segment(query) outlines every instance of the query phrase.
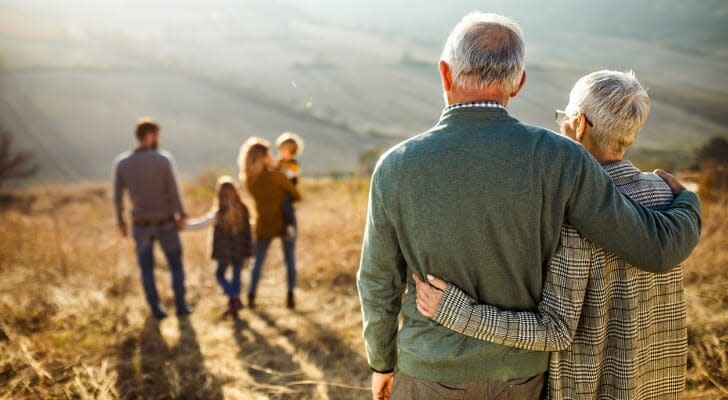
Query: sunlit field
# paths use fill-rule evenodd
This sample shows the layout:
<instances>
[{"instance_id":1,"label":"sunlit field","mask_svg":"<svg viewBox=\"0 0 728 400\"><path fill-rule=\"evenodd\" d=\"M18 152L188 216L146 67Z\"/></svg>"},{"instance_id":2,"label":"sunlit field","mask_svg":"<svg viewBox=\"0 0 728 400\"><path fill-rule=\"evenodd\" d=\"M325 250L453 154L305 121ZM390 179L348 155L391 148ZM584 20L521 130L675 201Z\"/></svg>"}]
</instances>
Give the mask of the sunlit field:
<instances>
[{"instance_id":1,"label":"sunlit field","mask_svg":"<svg viewBox=\"0 0 728 400\"><path fill-rule=\"evenodd\" d=\"M0 206L0 398L159 399L165 398L234 399L368 399L368 371L360 335L361 321L355 283L366 204L367 181L318 179L303 182L304 201L299 210L301 229L298 250L300 274L297 311L285 309L284 272L276 243L266 266L256 311L244 310L239 321L220 319L226 301L214 281L212 261L208 259L208 238L205 232L184 233L188 296L196 311L187 320L171 316L159 323L149 317L141 291L131 240L122 240L116 233L107 185L100 184L44 185L1 195ZM690 342L687 398L710 399L725 397L728 384L728 291L728 195L709 180L702 183L713 188L704 200L705 216L701 243L685 266ZM184 197L192 215L204 213L210 204L215 174L209 173L185 183ZM162 256L158 254L157 282L166 305L172 311L170 281ZM249 269L244 270L244 280L247 284Z\"/></svg>"},{"instance_id":2,"label":"sunlit field","mask_svg":"<svg viewBox=\"0 0 728 400\"><path fill-rule=\"evenodd\" d=\"M239 321L220 320L226 301L215 282L213 262L208 257L208 235L204 232L184 233L188 297L196 312L188 319L169 318L159 323L149 318L139 282L132 241L119 239L105 185L44 186L2 197L0 233L0 398L195 398L204 399L293 398L342 399L363 397L368 372L360 336L361 322L353 275L357 267L366 201L366 183L357 181L335 182L305 182L306 201L300 209L301 230L298 251L300 274L297 311L285 309L284 272L276 243L265 269L256 311L244 310ZM210 207L215 176L210 174L186 185L185 198L192 214L203 213ZM172 310L170 280L162 255L158 254L157 282L168 309ZM248 282L248 269L244 271L244 282Z\"/></svg>"}]
</instances>

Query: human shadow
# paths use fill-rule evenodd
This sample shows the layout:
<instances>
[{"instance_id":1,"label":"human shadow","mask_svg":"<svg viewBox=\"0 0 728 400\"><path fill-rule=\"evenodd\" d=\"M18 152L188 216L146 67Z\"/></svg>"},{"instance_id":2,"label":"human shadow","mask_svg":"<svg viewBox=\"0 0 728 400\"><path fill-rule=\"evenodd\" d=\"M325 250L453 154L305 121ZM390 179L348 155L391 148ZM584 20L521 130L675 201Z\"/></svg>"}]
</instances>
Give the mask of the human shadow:
<instances>
[{"instance_id":1,"label":"human shadow","mask_svg":"<svg viewBox=\"0 0 728 400\"><path fill-rule=\"evenodd\" d=\"M313 361L316 365L325 375L325 381L329 383L326 387L329 397L335 399L352 397L353 388L345 386L360 386L359 382L366 382L369 375L368 363L363 356L351 349L350 345L343 341L337 333L305 315L299 313L291 314L295 319L295 327L282 325L274 316L263 310L256 310L255 314L271 328L287 338L296 348L301 350L308 355L309 360Z\"/></svg>"},{"instance_id":2,"label":"human shadow","mask_svg":"<svg viewBox=\"0 0 728 400\"><path fill-rule=\"evenodd\" d=\"M162 398L172 392L168 381L164 375L165 364L169 357L169 350L159 330L158 322L151 317L146 319L140 335L130 335L124 338L118 347L117 358L118 356L117 371L118 376L116 388L120 398L127 399L156 398Z\"/></svg>"},{"instance_id":3,"label":"human shadow","mask_svg":"<svg viewBox=\"0 0 728 400\"><path fill-rule=\"evenodd\" d=\"M239 349L238 356L250 377L254 380L258 390L262 391L272 398L283 399L309 398L313 396L313 392L310 387L301 386L291 387L290 383L306 379L305 373L299 364L294 361L292 355L282 345L273 343L272 336L265 336L251 327L247 321L236 318L233 322L233 335Z\"/></svg>"},{"instance_id":4,"label":"human shadow","mask_svg":"<svg viewBox=\"0 0 728 400\"><path fill-rule=\"evenodd\" d=\"M173 352L175 362L179 367L187 372L180 383L182 398L209 399L214 400L223 399L222 386L219 380L205 367L204 358L202 354L194 327L187 316L178 317L178 326L180 334L180 339Z\"/></svg>"},{"instance_id":5,"label":"human shadow","mask_svg":"<svg viewBox=\"0 0 728 400\"><path fill-rule=\"evenodd\" d=\"M180 337L178 344L170 348L165 341L161 334L158 320L148 316L140 333L128 336L122 340L117 349L117 393L121 399L223 399L222 387L216 378L206 370L194 328L187 317L178 318Z\"/></svg>"}]
</instances>

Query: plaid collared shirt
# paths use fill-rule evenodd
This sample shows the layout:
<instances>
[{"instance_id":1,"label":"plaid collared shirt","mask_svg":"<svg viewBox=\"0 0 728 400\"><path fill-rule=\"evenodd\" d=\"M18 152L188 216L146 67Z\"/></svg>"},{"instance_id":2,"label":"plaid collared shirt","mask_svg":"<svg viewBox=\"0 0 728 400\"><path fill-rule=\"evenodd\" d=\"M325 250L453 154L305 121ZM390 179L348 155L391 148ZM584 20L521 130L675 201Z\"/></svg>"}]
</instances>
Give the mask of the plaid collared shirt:
<instances>
[{"instance_id":1,"label":"plaid collared shirt","mask_svg":"<svg viewBox=\"0 0 728 400\"><path fill-rule=\"evenodd\" d=\"M505 107L499 103L492 101L475 101L477 102L459 103L450 105L446 107L443 112L446 112L454 109L469 108L478 108L476 107L485 108L491 108L500 109L506 111Z\"/></svg>"},{"instance_id":2,"label":"plaid collared shirt","mask_svg":"<svg viewBox=\"0 0 728 400\"><path fill-rule=\"evenodd\" d=\"M639 270L608 251L597 247L567 224L562 228L559 247L548 265L542 295L537 312L521 312L503 311L493 306L481 305L453 285L449 285L433 317L435 321L463 334L496 343L530 350L552 351L549 368L549 399L671 399L679 397L685 386L687 347L686 309L681 266L665 274L652 274ZM621 192L649 208L662 208L672 203L673 195L667 184L654 174L643 173L626 160L603 166Z\"/></svg>"}]
</instances>

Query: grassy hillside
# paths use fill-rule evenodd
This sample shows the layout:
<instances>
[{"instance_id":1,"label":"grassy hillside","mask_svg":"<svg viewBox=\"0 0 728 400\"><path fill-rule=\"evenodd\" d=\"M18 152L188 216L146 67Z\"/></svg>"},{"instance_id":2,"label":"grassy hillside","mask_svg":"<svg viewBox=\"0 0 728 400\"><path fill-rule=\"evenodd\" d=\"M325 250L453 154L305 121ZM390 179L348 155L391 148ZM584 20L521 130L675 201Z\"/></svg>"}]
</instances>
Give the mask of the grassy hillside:
<instances>
[{"instance_id":1,"label":"grassy hillside","mask_svg":"<svg viewBox=\"0 0 728 400\"><path fill-rule=\"evenodd\" d=\"M728 61L724 37L727 10L722 3L711 0L688 6L677 0L658 0L635 5L624 0L614 3L562 0L555 3L457 0L444 9L440 3L386 2L347 1L347 6L328 0L305 3L285 1L265 2L219 0L203 3L187 2L171 9L167 2L123 1L91 2L72 0L60 6L43 0L10 1L0 5L0 122L19 137L20 144L35 150L41 162L40 181L75 181L107 178L112 157L131 146L133 123L140 115L153 115L163 123L166 147L176 156L180 170L189 176L211 167L229 168L238 146L251 134L273 138L285 129L299 132L309 143L301 159L308 172L352 171L358 155L373 147L389 145L427 129L435 122L443 106L436 65L446 34L462 15L475 8L504 12L520 21L527 39L529 81L522 95L508 107L515 116L527 122L553 128L553 110L565 106L570 88L579 76L600 68L634 69L650 90L654 107L637 146L652 150L671 151L697 147L709 137L728 134Z\"/></svg>"},{"instance_id":2,"label":"grassy hillside","mask_svg":"<svg viewBox=\"0 0 728 400\"><path fill-rule=\"evenodd\" d=\"M147 317L131 242L117 237L106 185L48 185L0 195L0 320L0 398L73 398L88 399L121 398L341 399L368 399L368 372L360 336L361 320L355 283L366 205L367 182L356 180L307 180L302 184L306 200L300 207L301 233L298 250L300 272L299 309L293 313L284 308L284 275L277 244L273 247L259 294L259 307L254 313L246 309L237 323L218 319L225 301L214 281L212 263L207 256L207 235L203 232L183 233L189 298L197 311L188 319L169 318L159 323ZM702 242L685 265L689 322L689 367L687 399L728 398L728 361L724 353L728 343L728 271L728 193L704 179L703 184L711 184L710 198L704 198L705 214ZM184 197L192 214L201 214L209 207L215 178L211 173L185 183ZM163 264L157 270L158 283L165 303L171 308L170 278Z\"/></svg>"}]
</instances>

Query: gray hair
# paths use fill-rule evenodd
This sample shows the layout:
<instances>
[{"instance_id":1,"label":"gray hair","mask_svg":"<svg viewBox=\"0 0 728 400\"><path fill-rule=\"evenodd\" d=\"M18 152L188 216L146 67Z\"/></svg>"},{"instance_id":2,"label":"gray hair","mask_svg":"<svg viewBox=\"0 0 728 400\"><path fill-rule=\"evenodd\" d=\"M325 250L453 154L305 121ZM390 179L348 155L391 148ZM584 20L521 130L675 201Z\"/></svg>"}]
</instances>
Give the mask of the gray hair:
<instances>
[{"instance_id":1,"label":"gray hair","mask_svg":"<svg viewBox=\"0 0 728 400\"><path fill-rule=\"evenodd\" d=\"M600 145L617 152L622 152L634 142L648 116L650 108L650 100L646 90L636 78L632 71L623 72L606 70L602 70L586 75L578 80L571 91L568 105L565 111L571 116L582 112L593 125L592 129L595 141Z\"/></svg>"},{"instance_id":2,"label":"gray hair","mask_svg":"<svg viewBox=\"0 0 728 400\"><path fill-rule=\"evenodd\" d=\"M495 14L489 13L473 12L464 17L455 27L449 36L442 53L441 59L447 63L451 70L454 84L467 89L477 89L495 84L501 86L504 91L513 92L518 88L525 65L525 46L521 30L515 22L509 18Z\"/></svg>"}]
</instances>

